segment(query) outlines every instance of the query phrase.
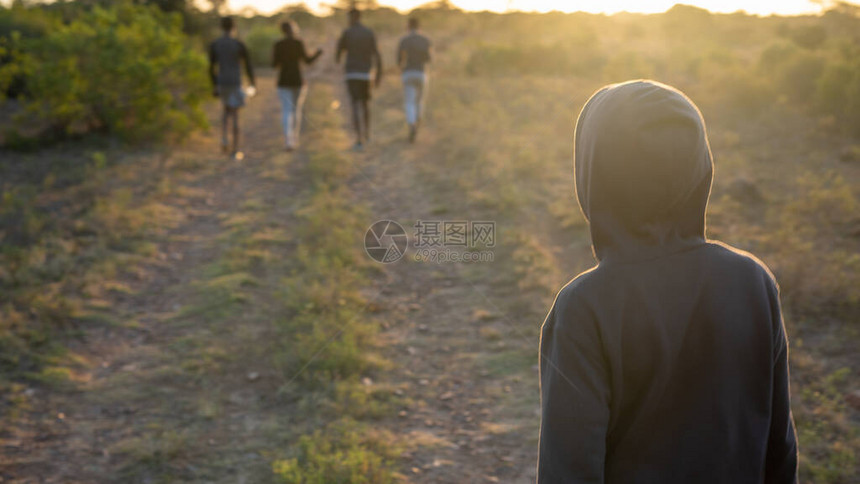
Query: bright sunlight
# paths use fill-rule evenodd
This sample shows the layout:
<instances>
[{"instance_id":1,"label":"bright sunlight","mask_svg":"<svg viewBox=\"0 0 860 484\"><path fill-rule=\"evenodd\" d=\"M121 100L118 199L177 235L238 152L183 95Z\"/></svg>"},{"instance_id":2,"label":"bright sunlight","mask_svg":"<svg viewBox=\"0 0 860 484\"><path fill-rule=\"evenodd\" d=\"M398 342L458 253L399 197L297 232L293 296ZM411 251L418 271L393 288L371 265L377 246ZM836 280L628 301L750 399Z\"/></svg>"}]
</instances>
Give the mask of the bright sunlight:
<instances>
[{"instance_id":1,"label":"bright sunlight","mask_svg":"<svg viewBox=\"0 0 860 484\"><path fill-rule=\"evenodd\" d=\"M556 10L566 12L580 11L611 14L623 11L642 13L657 13L665 11L677 3L685 3L708 9L713 12L729 13L741 10L751 14L764 15L776 14L781 15L793 15L822 12L824 2L818 2L807 0L767 0L755 1L733 0L694 0L683 2L675 0L583 0L579 1L561 0L452 0L453 5L465 10L474 11L488 10L498 12L513 10L544 12ZM228 0L231 10L236 11L251 8L261 13L273 13L288 5L302 3L280 0ZM379 4L393 7L401 11L408 11L428 2L428 0L381 0ZM303 2L315 11L322 11L333 2L316 0Z\"/></svg>"}]
</instances>

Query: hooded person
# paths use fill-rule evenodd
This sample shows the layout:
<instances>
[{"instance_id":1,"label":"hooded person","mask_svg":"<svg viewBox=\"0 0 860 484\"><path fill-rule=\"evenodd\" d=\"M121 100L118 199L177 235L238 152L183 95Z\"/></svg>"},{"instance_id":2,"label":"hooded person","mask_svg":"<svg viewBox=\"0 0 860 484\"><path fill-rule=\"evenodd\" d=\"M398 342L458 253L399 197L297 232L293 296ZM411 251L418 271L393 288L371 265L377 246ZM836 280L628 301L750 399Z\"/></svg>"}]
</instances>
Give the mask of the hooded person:
<instances>
[{"instance_id":1,"label":"hooded person","mask_svg":"<svg viewBox=\"0 0 860 484\"><path fill-rule=\"evenodd\" d=\"M541 418L537 482L543 483L796 483L797 449L789 400L788 349L775 280L763 263L751 255L705 237L705 214L714 168L703 119L695 105L679 90L653 81L633 81L604 87L587 100L575 127L574 164L577 200L589 224L597 266L579 275L560 291L542 327L540 348Z\"/></svg>"}]
</instances>

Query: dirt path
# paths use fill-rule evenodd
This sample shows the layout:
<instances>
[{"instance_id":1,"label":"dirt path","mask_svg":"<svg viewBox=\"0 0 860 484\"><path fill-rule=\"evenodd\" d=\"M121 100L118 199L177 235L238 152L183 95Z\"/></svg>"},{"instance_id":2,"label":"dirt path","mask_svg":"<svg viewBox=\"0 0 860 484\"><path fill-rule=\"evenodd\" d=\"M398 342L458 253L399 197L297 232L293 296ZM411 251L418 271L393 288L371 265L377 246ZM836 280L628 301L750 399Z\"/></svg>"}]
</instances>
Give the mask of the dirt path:
<instances>
[{"instance_id":1,"label":"dirt path","mask_svg":"<svg viewBox=\"0 0 860 484\"><path fill-rule=\"evenodd\" d=\"M537 349L534 328L540 321L513 321L501 302L511 297L511 286L492 282L493 270L505 270L494 263L442 263L414 261L414 246L403 260L384 267L380 297L388 310L381 316L392 324L385 333L388 340L387 357L395 363L389 379L415 403L386 423L398 435L416 444L405 456L402 472L413 482L428 483L491 482L521 483L534 481L537 444ZM375 141L363 157L356 189L368 202L376 219L390 219L402 223L413 244L417 221L460 220L481 220L479 215L438 194L447 193L459 173L441 171L430 181L422 167L437 166L440 154L433 124L424 127L417 145L408 145L400 107L399 84L392 78L377 96ZM525 361L526 375L518 372Z\"/></svg>"},{"instance_id":2,"label":"dirt path","mask_svg":"<svg viewBox=\"0 0 860 484\"><path fill-rule=\"evenodd\" d=\"M221 288L211 284L211 275L237 247L231 233L251 215L266 219L257 223L275 230L286 230L293 221L291 206L302 190L301 180L291 178L306 155L283 153L277 105L270 76L262 78L260 94L243 113L245 159L239 163L218 154L218 126L169 155L164 167L175 173L170 181L179 187L164 204L183 213L183 221L157 243L157 255L135 269L142 276L128 282L130 293L112 301L112 315L119 326L87 328L83 340L72 342L75 361L73 382L58 389L32 387L24 392L15 428L3 441L0 482L264 482L271 479L268 459L259 453L273 446L270 433L277 432L279 407L275 401L278 379L265 358L271 329L265 307L251 307L235 313L219 299L234 297L229 280ZM253 275L263 289L279 276L258 268ZM276 244L274 257L289 258L291 244Z\"/></svg>"},{"instance_id":3,"label":"dirt path","mask_svg":"<svg viewBox=\"0 0 860 484\"><path fill-rule=\"evenodd\" d=\"M258 97L243 112L246 158L238 163L217 155L218 129L171 153L165 164L177 188L165 203L185 214L182 221L157 243L157 255L137 268L142 277L127 282L132 290L111 302L117 326L88 328L73 350L76 360L72 382L59 388L29 388L24 393L13 431L3 436L0 482L90 483L95 482L272 482L271 461L294 443L296 424L309 417L281 394L285 376L270 361L279 339L273 335L285 262L292 258L291 228L297 223L295 206L307 190L304 169L308 153L282 153L278 108L270 77L263 76ZM536 321L520 321L507 309L517 290L507 279L493 282L492 275L500 266L403 261L380 268L372 289L383 326L381 347L392 368L377 375L377 384L389 386L410 404L378 422L397 436L405 448L399 470L405 483L533 482L537 438ZM435 162L434 127L429 125L416 146L407 145L399 107L399 85L391 78L376 100L375 140L365 153L353 154L359 170L352 183L357 203L370 207L368 223L385 218L401 221L408 232L418 220L473 220L476 216L437 196L457 174L441 172L429 183L422 167ZM321 82L337 82L329 70Z\"/></svg>"}]
</instances>

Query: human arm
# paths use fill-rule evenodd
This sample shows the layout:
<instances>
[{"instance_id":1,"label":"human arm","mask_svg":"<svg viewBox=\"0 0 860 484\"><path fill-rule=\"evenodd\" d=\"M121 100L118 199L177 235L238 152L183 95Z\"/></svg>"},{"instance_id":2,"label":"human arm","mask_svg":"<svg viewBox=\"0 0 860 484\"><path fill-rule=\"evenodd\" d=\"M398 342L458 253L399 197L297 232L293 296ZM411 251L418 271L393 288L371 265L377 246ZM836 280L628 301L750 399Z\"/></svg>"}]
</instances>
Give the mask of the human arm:
<instances>
[{"instance_id":1,"label":"human arm","mask_svg":"<svg viewBox=\"0 0 860 484\"><path fill-rule=\"evenodd\" d=\"M244 64L247 77L248 75L250 85L255 87L255 78L252 64L249 53L244 43L240 43L240 55Z\"/></svg>"},{"instance_id":2,"label":"human arm","mask_svg":"<svg viewBox=\"0 0 860 484\"><path fill-rule=\"evenodd\" d=\"M778 291L774 282L768 281L774 339L773 385L771 417L771 423L766 454L765 477L764 482L768 484L778 484L797 483L798 450L794 424L790 406L790 393L788 359L788 344L778 296Z\"/></svg>"},{"instance_id":3,"label":"human arm","mask_svg":"<svg viewBox=\"0 0 860 484\"><path fill-rule=\"evenodd\" d=\"M557 299L542 328L540 348L541 416L537 478L537 484L554 484L564 482L603 484L606 450L605 444L610 414L609 405L610 399L609 372L603 351L602 340L596 319L584 303L578 302L563 291Z\"/></svg>"},{"instance_id":4,"label":"human arm","mask_svg":"<svg viewBox=\"0 0 860 484\"><path fill-rule=\"evenodd\" d=\"M345 34L342 34L338 41L336 52L335 60L336 64L339 64L341 59L342 53L346 50Z\"/></svg>"},{"instance_id":5,"label":"human arm","mask_svg":"<svg viewBox=\"0 0 860 484\"><path fill-rule=\"evenodd\" d=\"M217 56L215 52L214 44L211 44L209 48L209 66L208 70L213 90L213 95L217 97L219 94L217 87Z\"/></svg>"},{"instance_id":6,"label":"human arm","mask_svg":"<svg viewBox=\"0 0 860 484\"><path fill-rule=\"evenodd\" d=\"M302 58L306 64L311 64L317 60L322 54L322 49L318 48L316 52L313 55L309 56L307 52L306 48L303 42L300 42L300 51Z\"/></svg>"},{"instance_id":7,"label":"human arm","mask_svg":"<svg viewBox=\"0 0 860 484\"><path fill-rule=\"evenodd\" d=\"M432 58L432 51L433 49L432 44L428 39L427 43L427 47L425 53L425 61L426 63L430 63Z\"/></svg>"},{"instance_id":8,"label":"human arm","mask_svg":"<svg viewBox=\"0 0 860 484\"><path fill-rule=\"evenodd\" d=\"M272 54L272 60L271 64L273 68L276 68L281 64L279 42L277 42L273 45Z\"/></svg>"},{"instance_id":9,"label":"human arm","mask_svg":"<svg viewBox=\"0 0 860 484\"><path fill-rule=\"evenodd\" d=\"M374 35L372 40L373 50L373 55L375 59L376 67L376 74L375 83L376 87L379 87L381 83L383 74L383 68L381 56L379 52L375 36Z\"/></svg>"},{"instance_id":10,"label":"human arm","mask_svg":"<svg viewBox=\"0 0 860 484\"><path fill-rule=\"evenodd\" d=\"M406 60L404 45L403 40L399 42L395 59L396 58L397 65L402 71L405 66L405 58Z\"/></svg>"}]
</instances>

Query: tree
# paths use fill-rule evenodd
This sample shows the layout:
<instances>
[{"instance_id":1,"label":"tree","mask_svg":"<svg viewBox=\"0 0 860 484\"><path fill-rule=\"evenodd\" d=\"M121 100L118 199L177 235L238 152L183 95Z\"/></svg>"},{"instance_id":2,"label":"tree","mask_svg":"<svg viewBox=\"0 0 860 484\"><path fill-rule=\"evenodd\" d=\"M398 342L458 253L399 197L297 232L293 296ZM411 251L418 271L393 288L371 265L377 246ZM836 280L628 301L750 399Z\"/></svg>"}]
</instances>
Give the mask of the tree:
<instances>
[{"instance_id":1,"label":"tree","mask_svg":"<svg viewBox=\"0 0 860 484\"><path fill-rule=\"evenodd\" d=\"M211 10L212 12L220 14L223 10L225 5L226 5L226 0L208 0L208 2L211 6Z\"/></svg>"}]
</instances>

